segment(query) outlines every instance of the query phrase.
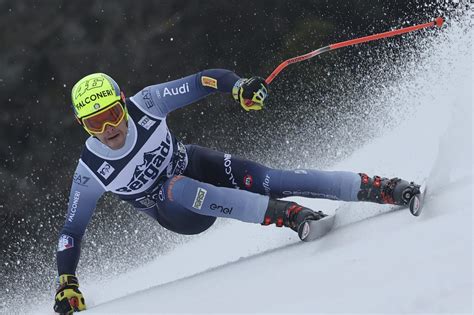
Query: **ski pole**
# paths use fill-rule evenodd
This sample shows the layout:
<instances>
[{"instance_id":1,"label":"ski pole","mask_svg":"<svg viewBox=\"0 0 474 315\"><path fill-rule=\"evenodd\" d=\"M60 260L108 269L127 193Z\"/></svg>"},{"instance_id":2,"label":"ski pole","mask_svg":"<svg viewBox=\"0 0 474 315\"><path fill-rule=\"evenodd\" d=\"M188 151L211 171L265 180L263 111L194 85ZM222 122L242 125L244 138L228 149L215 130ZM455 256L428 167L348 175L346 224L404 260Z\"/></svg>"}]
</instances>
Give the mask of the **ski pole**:
<instances>
[{"instance_id":1,"label":"ski pole","mask_svg":"<svg viewBox=\"0 0 474 315\"><path fill-rule=\"evenodd\" d=\"M439 17L431 22L426 23L412 26L390 31L385 32L350 40L337 43L326 46L313 51L306 54L288 59L281 63L265 80L267 84L270 84L279 73L286 67L291 64L299 62L306 60L323 53L341 48L384 38L387 38L411 32L418 30L435 26L442 27L445 18Z\"/></svg>"}]
</instances>

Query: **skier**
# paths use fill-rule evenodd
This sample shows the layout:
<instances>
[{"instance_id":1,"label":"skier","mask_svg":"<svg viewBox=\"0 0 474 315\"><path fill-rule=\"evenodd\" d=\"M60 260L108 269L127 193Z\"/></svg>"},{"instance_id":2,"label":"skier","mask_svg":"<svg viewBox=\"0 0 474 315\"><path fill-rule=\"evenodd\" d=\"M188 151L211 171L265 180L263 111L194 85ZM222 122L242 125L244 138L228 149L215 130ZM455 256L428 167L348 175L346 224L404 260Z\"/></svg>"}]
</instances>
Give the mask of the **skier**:
<instances>
[{"instance_id":1,"label":"skier","mask_svg":"<svg viewBox=\"0 0 474 315\"><path fill-rule=\"evenodd\" d=\"M173 81L146 87L128 99L114 80L106 74L96 73L88 75L77 82L72 89L72 104L77 120L91 136L87 139L73 178L66 221L60 235L57 253L58 277L59 286L55 298L54 311L69 314L87 308L76 276L76 267L79 259L81 240L99 198L104 192L110 191L151 217L168 230L183 234L198 234L208 229L219 216L257 224L283 226L297 231L305 220L318 220L326 216L323 212L311 210L296 203L277 199L290 196L301 196L348 201L365 201L406 206L411 197L419 193L419 186L397 178L390 179L349 172L335 172L311 170L278 170L228 154L195 145L184 145L169 132L165 117L172 111L197 101L215 92L231 93L234 99L247 111L261 109L268 94L268 87L262 77L241 78L231 71L220 69L210 69Z\"/></svg>"}]
</instances>

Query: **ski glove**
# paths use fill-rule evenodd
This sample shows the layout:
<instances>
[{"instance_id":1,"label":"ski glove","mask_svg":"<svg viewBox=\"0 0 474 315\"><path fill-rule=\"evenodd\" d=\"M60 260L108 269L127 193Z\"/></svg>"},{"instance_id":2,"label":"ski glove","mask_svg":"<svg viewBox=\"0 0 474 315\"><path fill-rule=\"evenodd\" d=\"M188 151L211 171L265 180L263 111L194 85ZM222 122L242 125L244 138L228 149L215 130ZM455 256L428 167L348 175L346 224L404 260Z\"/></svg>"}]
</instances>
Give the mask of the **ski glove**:
<instances>
[{"instance_id":1,"label":"ski glove","mask_svg":"<svg viewBox=\"0 0 474 315\"><path fill-rule=\"evenodd\" d=\"M54 312L61 314L65 314L69 315L74 313L76 311L81 311L86 309L84 298L82 294L79 290L79 286L77 278L73 275L68 274L64 274L59 276L59 287L56 294L55 299Z\"/></svg>"},{"instance_id":2,"label":"ski glove","mask_svg":"<svg viewBox=\"0 0 474 315\"><path fill-rule=\"evenodd\" d=\"M239 79L235 84L232 91L233 98L247 111L252 110L261 110L264 105L264 101L268 94L268 86L264 79L257 76L255 76L247 79L243 78Z\"/></svg>"}]
</instances>

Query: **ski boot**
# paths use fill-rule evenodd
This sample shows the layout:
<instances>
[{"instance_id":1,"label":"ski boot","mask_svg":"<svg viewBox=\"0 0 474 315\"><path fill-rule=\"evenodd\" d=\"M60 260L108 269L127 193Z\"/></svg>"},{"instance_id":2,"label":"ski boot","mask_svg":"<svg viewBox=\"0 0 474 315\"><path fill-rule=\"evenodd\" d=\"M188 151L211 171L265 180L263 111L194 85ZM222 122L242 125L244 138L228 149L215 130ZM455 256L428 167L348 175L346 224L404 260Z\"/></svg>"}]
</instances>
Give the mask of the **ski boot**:
<instances>
[{"instance_id":1,"label":"ski boot","mask_svg":"<svg viewBox=\"0 0 474 315\"><path fill-rule=\"evenodd\" d=\"M261 225L269 225L273 223L278 227L282 227L283 226L288 227L297 232L301 238L301 228L303 222L310 220L319 220L327 216L327 215L320 211L314 211L308 208L301 206L294 202L284 201L280 200L270 199L265 215L264 221Z\"/></svg>"},{"instance_id":2,"label":"ski boot","mask_svg":"<svg viewBox=\"0 0 474 315\"><path fill-rule=\"evenodd\" d=\"M384 204L391 204L404 206L408 207L413 196L420 194L420 186L412 182L410 183L404 180L397 178L387 179L389 178L382 178L378 176L371 178L366 174L360 172L361 180L361 186L357 196L359 201L366 201Z\"/></svg>"}]
</instances>

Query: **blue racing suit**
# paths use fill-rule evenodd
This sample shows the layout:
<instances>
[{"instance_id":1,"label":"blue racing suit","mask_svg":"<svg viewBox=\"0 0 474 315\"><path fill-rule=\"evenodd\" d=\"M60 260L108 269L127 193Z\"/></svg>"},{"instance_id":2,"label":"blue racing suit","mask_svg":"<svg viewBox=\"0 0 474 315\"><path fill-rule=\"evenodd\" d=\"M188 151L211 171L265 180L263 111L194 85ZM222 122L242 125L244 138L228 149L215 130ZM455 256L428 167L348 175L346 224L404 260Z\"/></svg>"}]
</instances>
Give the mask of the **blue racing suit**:
<instances>
[{"instance_id":1,"label":"blue racing suit","mask_svg":"<svg viewBox=\"0 0 474 315\"><path fill-rule=\"evenodd\" d=\"M209 228L219 216L254 223L262 223L270 198L281 198L295 195L316 198L325 198L349 201L356 201L361 181L359 174L348 172L331 172L311 170L295 170L291 171L272 169L251 161L195 145L184 145L169 132L165 117L172 111L197 101L217 91L229 93L239 78L234 72L221 69L211 69L173 81L146 87L126 101L128 113L128 132L123 148L114 151L93 137L87 139L73 178L66 220L60 234L57 254L58 274L75 274L80 252L80 243L98 200L104 192L110 191L137 209L146 213L167 229L182 234L198 234Z\"/></svg>"}]
</instances>

